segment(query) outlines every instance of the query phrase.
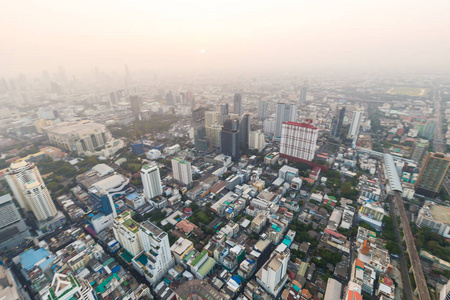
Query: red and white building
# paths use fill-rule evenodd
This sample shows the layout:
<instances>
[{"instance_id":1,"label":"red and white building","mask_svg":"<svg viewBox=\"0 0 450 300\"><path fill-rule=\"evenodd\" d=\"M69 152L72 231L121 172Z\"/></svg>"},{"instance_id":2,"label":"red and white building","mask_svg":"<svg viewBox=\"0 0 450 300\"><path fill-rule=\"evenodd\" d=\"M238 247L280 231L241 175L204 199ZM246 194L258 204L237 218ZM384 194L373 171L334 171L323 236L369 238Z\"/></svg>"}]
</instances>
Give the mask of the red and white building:
<instances>
[{"instance_id":1,"label":"red and white building","mask_svg":"<svg viewBox=\"0 0 450 300\"><path fill-rule=\"evenodd\" d=\"M293 161L311 161L314 157L316 148L316 144L318 136L318 129L312 125L312 120L307 120L302 123L293 122L289 121L282 124L282 128L280 148L280 156Z\"/></svg>"}]
</instances>

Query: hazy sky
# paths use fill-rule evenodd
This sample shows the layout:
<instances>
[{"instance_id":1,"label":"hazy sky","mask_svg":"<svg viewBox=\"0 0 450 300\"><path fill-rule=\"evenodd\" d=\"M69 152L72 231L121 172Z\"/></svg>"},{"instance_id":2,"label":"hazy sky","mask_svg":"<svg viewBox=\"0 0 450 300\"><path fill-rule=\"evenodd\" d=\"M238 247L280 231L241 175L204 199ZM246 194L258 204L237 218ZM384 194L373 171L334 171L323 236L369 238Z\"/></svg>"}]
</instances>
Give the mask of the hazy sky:
<instances>
[{"instance_id":1,"label":"hazy sky","mask_svg":"<svg viewBox=\"0 0 450 300\"><path fill-rule=\"evenodd\" d=\"M419 1L411 0L340 0L253 1L183 0L178 1L146 0L27 0L3 0L0 6L0 76L15 76L20 73L39 73L45 69L53 72L60 64L69 72L87 71L95 67L108 71L113 70L122 72L126 63L132 71L143 68L159 71L214 71L221 72L244 71L280 71L369 70L381 70L398 71L409 70L444 71L450 68L450 0Z\"/></svg>"}]
</instances>

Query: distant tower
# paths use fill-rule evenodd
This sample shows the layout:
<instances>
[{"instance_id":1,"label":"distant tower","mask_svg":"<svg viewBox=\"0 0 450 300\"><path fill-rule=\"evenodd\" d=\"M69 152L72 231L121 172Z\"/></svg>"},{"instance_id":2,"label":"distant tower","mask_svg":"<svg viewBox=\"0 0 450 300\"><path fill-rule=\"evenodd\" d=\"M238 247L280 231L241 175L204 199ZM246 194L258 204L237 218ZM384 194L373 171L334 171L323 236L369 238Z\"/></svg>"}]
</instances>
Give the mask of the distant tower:
<instances>
[{"instance_id":1,"label":"distant tower","mask_svg":"<svg viewBox=\"0 0 450 300\"><path fill-rule=\"evenodd\" d=\"M339 115L338 116L334 116L332 120L331 137L337 140L339 139L342 132L342 128L345 115L345 107L344 107L339 111Z\"/></svg>"},{"instance_id":2,"label":"distant tower","mask_svg":"<svg viewBox=\"0 0 450 300\"><path fill-rule=\"evenodd\" d=\"M161 182L160 173L159 169L155 163L151 165L147 165L143 166L140 172L143 186L144 195L148 200L160 195L162 195L162 189Z\"/></svg>"},{"instance_id":3,"label":"distant tower","mask_svg":"<svg viewBox=\"0 0 450 300\"><path fill-rule=\"evenodd\" d=\"M222 103L220 106L220 111L222 116L226 116L230 114L229 113L228 103Z\"/></svg>"},{"instance_id":4,"label":"distant tower","mask_svg":"<svg viewBox=\"0 0 450 300\"><path fill-rule=\"evenodd\" d=\"M240 146L243 151L244 151L248 150L249 146L250 126L250 115L245 113L242 117L239 128L240 142Z\"/></svg>"},{"instance_id":5,"label":"distant tower","mask_svg":"<svg viewBox=\"0 0 450 300\"><path fill-rule=\"evenodd\" d=\"M183 160L177 157L171 160L172 165L172 169L174 177L175 180L189 187L192 183L192 175L191 164L189 161Z\"/></svg>"},{"instance_id":6,"label":"distant tower","mask_svg":"<svg viewBox=\"0 0 450 300\"><path fill-rule=\"evenodd\" d=\"M166 95L165 99L166 101L166 105L171 106L175 105L174 104L174 99L173 95L171 91L169 91Z\"/></svg>"},{"instance_id":7,"label":"distant tower","mask_svg":"<svg viewBox=\"0 0 450 300\"><path fill-rule=\"evenodd\" d=\"M242 98L241 94L237 93L234 96L234 113L238 115L242 115Z\"/></svg>"},{"instance_id":8,"label":"distant tower","mask_svg":"<svg viewBox=\"0 0 450 300\"><path fill-rule=\"evenodd\" d=\"M277 103L276 110L276 115L274 133L274 139L278 139L278 141L281 137L282 125L285 122L291 121L295 122L296 121L297 113L297 109L296 105L294 105L283 103Z\"/></svg>"},{"instance_id":9,"label":"distant tower","mask_svg":"<svg viewBox=\"0 0 450 300\"><path fill-rule=\"evenodd\" d=\"M258 108L257 112L258 114L258 118L263 121L268 117L268 102L264 100L260 100L258 104Z\"/></svg>"},{"instance_id":10,"label":"distant tower","mask_svg":"<svg viewBox=\"0 0 450 300\"><path fill-rule=\"evenodd\" d=\"M208 142L206 137L205 120L205 113L206 109L203 107L198 108L192 111L192 124L194 131L194 144L197 151L207 151L208 149Z\"/></svg>"},{"instance_id":11,"label":"distant tower","mask_svg":"<svg viewBox=\"0 0 450 300\"><path fill-rule=\"evenodd\" d=\"M130 96L129 99L130 99L131 109L134 116L135 120L136 121L140 120L140 100L138 96Z\"/></svg>"},{"instance_id":12,"label":"distant tower","mask_svg":"<svg viewBox=\"0 0 450 300\"><path fill-rule=\"evenodd\" d=\"M303 86L301 89L299 100L299 105L302 106L306 104L307 88L306 86Z\"/></svg>"},{"instance_id":13,"label":"distant tower","mask_svg":"<svg viewBox=\"0 0 450 300\"><path fill-rule=\"evenodd\" d=\"M240 158L239 144L240 140L239 131L239 121L235 119L226 119L222 128L221 135L221 152L224 154L232 157L233 161L238 161Z\"/></svg>"},{"instance_id":14,"label":"distant tower","mask_svg":"<svg viewBox=\"0 0 450 300\"><path fill-rule=\"evenodd\" d=\"M415 184L415 188L417 193L428 197L435 197L441 190L446 177L450 167L450 157L443 154L439 153L428 152L425 158L422 166L420 170L418 178Z\"/></svg>"}]
</instances>

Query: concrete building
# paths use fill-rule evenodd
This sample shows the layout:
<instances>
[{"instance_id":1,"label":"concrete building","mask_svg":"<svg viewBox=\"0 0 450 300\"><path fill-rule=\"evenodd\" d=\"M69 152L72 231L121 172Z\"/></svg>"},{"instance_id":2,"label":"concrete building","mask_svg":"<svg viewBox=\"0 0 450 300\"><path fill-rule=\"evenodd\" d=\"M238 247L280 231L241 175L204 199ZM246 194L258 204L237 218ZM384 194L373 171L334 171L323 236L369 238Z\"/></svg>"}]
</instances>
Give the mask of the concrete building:
<instances>
[{"instance_id":1,"label":"concrete building","mask_svg":"<svg viewBox=\"0 0 450 300\"><path fill-rule=\"evenodd\" d=\"M44 183L37 181L33 180L24 184L24 192L26 200L30 207L33 213L38 221L43 221L51 218L56 216L57 212L56 208L48 190Z\"/></svg>"},{"instance_id":2,"label":"concrete building","mask_svg":"<svg viewBox=\"0 0 450 300\"><path fill-rule=\"evenodd\" d=\"M239 121L235 119L227 119L224 121L224 125L221 132L221 152L225 155L231 156L233 161L238 161L240 158L240 148Z\"/></svg>"},{"instance_id":3,"label":"concrete building","mask_svg":"<svg viewBox=\"0 0 450 300\"><path fill-rule=\"evenodd\" d=\"M193 248L193 244L190 240L180 237L171 247L170 249L174 257L177 264L182 264L182 261L186 254L187 255Z\"/></svg>"},{"instance_id":4,"label":"concrete building","mask_svg":"<svg viewBox=\"0 0 450 300\"><path fill-rule=\"evenodd\" d=\"M280 156L288 159L294 161L311 161L314 157L316 148L316 144L318 135L318 129L311 124L311 122L303 123L290 122L286 122L282 124L282 128L280 148Z\"/></svg>"},{"instance_id":5,"label":"concrete building","mask_svg":"<svg viewBox=\"0 0 450 300\"><path fill-rule=\"evenodd\" d=\"M21 217L12 199L10 194L5 194L7 195L0 196L0 249L5 247L12 248L24 242L25 238L30 236L30 233L24 221Z\"/></svg>"},{"instance_id":6,"label":"concrete building","mask_svg":"<svg viewBox=\"0 0 450 300\"><path fill-rule=\"evenodd\" d=\"M215 111L206 111L205 114L205 128L210 127L213 125L221 125L222 123L222 117L221 112Z\"/></svg>"},{"instance_id":7,"label":"concrete building","mask_svg":"<svg viewBox=\"0 0 450 300\"><path fill-rule=\"evenodd\" d=\"M15 279L10 269L5 269L3 265L0 265L0 299L9 300L23 300L25 299L20 292L15 280Z\"/></svg>"},{"instance_id":8,"label":"concrete building","mask_svg":"<svg viewBox=\"0 0 450 300\"><path fill-rule=\"evenodd\" d=\"M289 252L285 253L275 253L259 270L256 275L256 281L263 287L265 291L276 297L281 291L288 278L287 273L287 269L289 258Z\"/></svg>"},{"instance_id":9,"label":"concrete building","mask_svg":"<svg viewBox=\"0 0 450 300\"><path fill-rule=\"evenodd\" d=\"M339 281L335 280L337 279L329 278L327 282L327 287L325 293L324 300L341 300L342 285Z\"/></svg>"},{"instance_id":10,"label":"concrete building","mask_svg":"<svg viewBox=\"0 0 450 300\"><path fill-rule=\"evenodd\" d=\"M264 100L260 100L258 103L258 107L257 111L258 117L260 120L264 120L268 117L269 113L269 106L268 102Z\"/></svg>"},{"instance_id":11,"label":"concrete building","mask_svg":"<svg viewBox=\"0 0 450 300\"><path fill-rule=\"evenodd\" d=\"M178 158L173 158L171 161L172 165L172 169L174 177L175 180L184 185L189 186L192 184L192 175L191 164L189 161L183 160L177 157Z\"/></svg>"},{"instance_id":12,"label":"concrete building","mask_svg":"<svg viewBox=\"0 0 450 300\"><path fill-rule=\"evenodd\" d=\"M426 226L430 228L434 231L446 238L450 238L450 207L445 206L441 206L429 201L427 201L424 205L419 211L416 223L418 227Z\"/></svg>"},{"instance_id":13,"label":"concrete building","mask_svg":"<svg viewBox=\"0 0 450 300\"><path fill-rule=\"evenodd\" d=\"M254 149L260 151L264 149L265 147L265 138L264 133L259 130L260 131L252 131L250 132L249 141L249 149Z\"/></svg>"},{"instance_id":14,"label":"concrete building","mask_svg":"<svg viewBox=\"0 0 450 300\"><path fill-rule=\"evenodd\" d=\"M416 193L426 196L430 197L434 197L441 191L443 183L450 167L450 157L445 155L441 153L436 153L428 152L424 160L424 162L420 170L418 179L415 184Z\"/></svg>"},{"instance_id":15,"label":"concrete building","mask_svg":"<svg viewBox=\"0 0 450 300\"><path fill-rule=\"evenodd\" d=\"M139 224L132 219L130 212L126 212L114 218L113 229L114 235L116 239L121 245L125 249L133 256L135 256L141 252L143 248L140 240L139 229Z\"/></svg>"},{"instance_id":16,"label":"concrete building","mask_svg":"<svg viewBox=\"0 0 450 300\"><path fill-rule=\"evenodd\" d=\"M295 122L297 117L297 109L296 105L292 105L283 103L277 103L276 110L276 115L274 129L274 139L278 139L279 140L281 139L282 129L282 124L285 122Z\"/></svg>"},{"instance_id":17,"label":"concrete building","mask_svg":"<svg viewBox=\"0 0 450 300\"><path fill-rule=\"evenodd\" d=\"M130 96L129 99L132 113L135 119L135 121L139 121L141 119L140 112L141 112L140 105L140 98L137 96Z\"/></svg>"},{"instance_id":18,"label":"concrete building","mask_svg":"<svg viewBox=\"0 0 450 300\"><path fill-rule=\"evenodd\" d=\"M249 147L250 127L250 115L248 114L244 114L241 119L239 128L240 144L240 148L244 151L248 149Z\"/></svg>"},{"instance_id":19,"label":"concrete building","mask_svg":"<svg viewBox=\"0 0 450 300\"><path fill-rule=\"evenodd\" d=\"M242 115L243 111L242 106L242 97L240 93L236 93L234 96L234 114L241 115Z\"/></svg>"},{"instance_id":20,"label":"concrete building","mask_svg":"<svg viewBox=\"0 0 450 300\"><path fill-rule=\"evenodd\" d=\"M72 275L68 276L64 274L60 273L55 273L51 284L49 289L42 299L53 300L67 300L72 299L91 300L95 300L94 293L92 288L88 282L84 280L75 279Z\"/></svg>"},{"instance_id":21,"label":"concrete building","mask_svg":"<svg viewBox=\"0 0 450 300\"><path fill-rule=\"evenodd\" d=\"M426 151L427 151L429 146L429 142L427 140L421 139L420 140L415 142L410 156L410 159L415 161L419 163L422 162L422 161L425 156Z\"/></svg>"},{"instance_id":22,"label":"concrete building","mask_svg":"<svg viewBox=\"0 0 450 300\"><path fill-rule=\"evenodd\" d=\"M157 196L162 195L162 188L160 174L159 169L155 163L151 165L147 165L143 166L140 172L143 186L143 192L145 197L149 200Z\"/></svg>"}]
</instances>

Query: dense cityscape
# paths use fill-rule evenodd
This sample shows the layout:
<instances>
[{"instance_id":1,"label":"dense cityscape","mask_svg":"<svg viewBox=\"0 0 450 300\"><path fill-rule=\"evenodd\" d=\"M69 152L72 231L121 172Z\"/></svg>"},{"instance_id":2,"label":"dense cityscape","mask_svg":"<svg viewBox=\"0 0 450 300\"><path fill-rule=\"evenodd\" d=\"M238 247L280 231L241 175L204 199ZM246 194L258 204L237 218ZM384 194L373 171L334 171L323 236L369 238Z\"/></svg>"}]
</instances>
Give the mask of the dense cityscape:
<instances>
[{"instance_id":1,"label":"dense cityscape","mask_svg":"<svg viewBox=\"0 0 450 300\"><path fill-rule=\"evenodd\" d=\"M9 299L340 299L447 299L450 291L450 181L449 177L450 113L450 78L441 76L374 76L369 78L317 76L306 78L260 76L239 80L214 77L145 79L146 74L125 69L122 77L115 77L99 71L93 72L91 81L78 81L61 67L56 73L44 72L41 77L29 78L24 75L0 81L1 103L1 138L0 257L0 299Z\"/></svg>"}]
</instances>

